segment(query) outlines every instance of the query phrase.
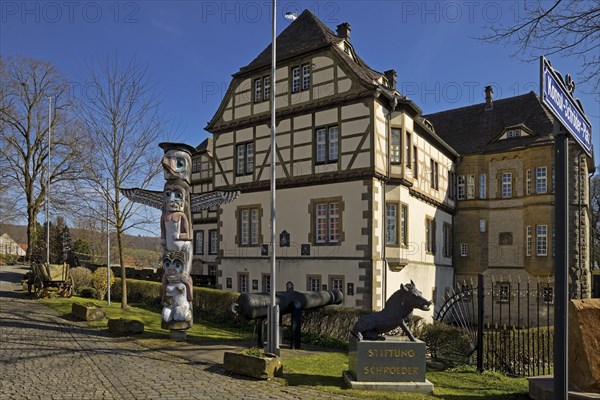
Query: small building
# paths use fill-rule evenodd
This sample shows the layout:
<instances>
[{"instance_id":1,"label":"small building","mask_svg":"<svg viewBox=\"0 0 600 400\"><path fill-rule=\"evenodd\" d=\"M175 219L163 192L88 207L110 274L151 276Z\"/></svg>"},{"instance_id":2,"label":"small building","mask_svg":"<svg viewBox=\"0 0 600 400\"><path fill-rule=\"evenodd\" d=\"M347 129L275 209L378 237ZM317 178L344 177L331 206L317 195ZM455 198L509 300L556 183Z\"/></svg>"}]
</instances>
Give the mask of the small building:
<instances>
[{"instance_id":1,"label":"small building","mask_svg":"<svg viewBox=\"0 0 600 400\"><path fill-rule=\"evenodd\" d=\"M23 256L26 256L26 251L6 233L5 233L0 236L0 254Z\"/></svg>"}]
</instances>

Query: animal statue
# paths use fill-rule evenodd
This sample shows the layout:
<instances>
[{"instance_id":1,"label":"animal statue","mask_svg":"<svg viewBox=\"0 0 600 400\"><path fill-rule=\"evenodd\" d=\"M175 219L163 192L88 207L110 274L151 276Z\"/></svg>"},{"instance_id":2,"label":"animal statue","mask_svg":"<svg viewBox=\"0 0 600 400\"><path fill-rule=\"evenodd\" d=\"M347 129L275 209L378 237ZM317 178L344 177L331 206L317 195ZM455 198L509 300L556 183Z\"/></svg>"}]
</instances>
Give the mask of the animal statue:
<instances>
[{"instance_id":1,"label":"animal statue","mask_svg":"<svg viewBox=\"0 0 600 400\"><path fill-rule=\"evenodd\" d=\"M189 301L187 299L187 287L182 283L178 283L174 284L168 284L166 287L166 295L170 300L170 304L163 307L162 316L163 321L168 322L174 321L179 322L187 321L188 322L192 320L192 313Z\"/></svg>"},{"instance_id":2,"label":"animal statue","mask_svg":"<svg viewBox=\"0 0 600 400\"><path fill-rule=\"evenodd\" d=\"M416 341L414 336L405 323L412 315L414 308L429 312L429 308L432 303L423 297L421 292L417 289L412 279L410 284L401 284L400 289L393 294L387 301L384 308L381 311L363 316L357 321L350 333L359 340L385 340L383 334L399 327L411 341Z\"/></svg>"}]
</instances>

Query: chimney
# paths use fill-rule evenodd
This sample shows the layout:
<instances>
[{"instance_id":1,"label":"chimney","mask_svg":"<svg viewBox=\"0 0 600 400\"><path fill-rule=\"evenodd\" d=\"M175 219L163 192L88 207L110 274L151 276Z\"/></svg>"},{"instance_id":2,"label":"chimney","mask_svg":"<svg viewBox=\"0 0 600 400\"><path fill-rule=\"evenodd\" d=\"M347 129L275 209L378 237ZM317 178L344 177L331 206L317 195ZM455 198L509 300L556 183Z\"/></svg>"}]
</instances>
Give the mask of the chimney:
<instances>
[{"instance_id":1,"label":"chimney","mask_svg":"<svg viewBox=\"0 0 600 400\"><path fill-rule=\"evenodd\" d=\"M345 39L349 41L350 41L350 31L351 31L349 23L345 22L338 25L336 30L338 38L339 37Z\"/></svg>"},{"instance_id":2,"label":"chimney","mask_svg":"<svg viewBox=\"0 0 600 400\"><path fill-rule=\"evenodd\" d=\"M486 104L485 108L486 110L490 110L493 109L493 90L492 86L489 85L485 87L485 96Z\"/></svg>"},{"instance_id":3,"label":"chimney","mask_svg":"<svg viewBox=\"0 0 600 400\"><path fill-rule=\"evenodd\" d=\"M389 83L390 87L394 90L396 90L397 82L397 75L396 70L392 69L384 72L385 77Z\"/></svg>"}]
</instances>

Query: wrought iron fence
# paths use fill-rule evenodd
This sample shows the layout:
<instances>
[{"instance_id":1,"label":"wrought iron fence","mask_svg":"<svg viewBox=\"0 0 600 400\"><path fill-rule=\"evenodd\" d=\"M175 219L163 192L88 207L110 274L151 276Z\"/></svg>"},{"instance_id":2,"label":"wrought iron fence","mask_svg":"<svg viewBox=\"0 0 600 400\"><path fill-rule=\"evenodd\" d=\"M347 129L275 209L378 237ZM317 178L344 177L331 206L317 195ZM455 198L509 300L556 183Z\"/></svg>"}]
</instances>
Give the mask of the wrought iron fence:
<instances>
[{"instance_id":1,"label":"wrought iron fence","mask_svg":"<svg viewBox=\"0 0 600 400\"><path fill-rule=\"evenodd\" d=\"M479 274L477 282L468 282L458 283L456 287L446 293L445 301L436 315L436 320L460 328L471 343L470 349L474 349L468 356L471 361L476 361L479 370L491 370L515 376L534 376L552 373L554 340L553 317L554 290L552 280L547 279L523 282L519 280L515 282L510 278L485 277Z\"/></svg>"}]
</instances>

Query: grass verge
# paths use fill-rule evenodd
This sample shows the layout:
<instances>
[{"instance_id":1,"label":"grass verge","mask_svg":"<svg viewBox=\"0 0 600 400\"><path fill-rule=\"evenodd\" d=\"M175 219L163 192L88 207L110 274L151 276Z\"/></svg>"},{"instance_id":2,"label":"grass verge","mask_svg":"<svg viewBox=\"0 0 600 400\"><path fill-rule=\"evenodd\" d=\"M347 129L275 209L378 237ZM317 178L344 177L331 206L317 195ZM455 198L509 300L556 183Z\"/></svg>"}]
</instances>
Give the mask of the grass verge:
<instances>
[{"instance_id":1,"label":"grass verge","mask_svg":"<svg viewBox=\"0 0 600 400\"><path fill-rule=\"evenodd\" d=\"M122 318L140 320L144 325L144 334L135 337L137 341L169 339L169 331L161 328L160 310L144 305L133 305L125 309L121 309L119 302L112 302L110 307L106 301L95 300L73 296L69 298L52 297L40 299L40 302L66 316L71 313L72 304L76 302L84 304L91 302L103 308L106 313L106 319L88 322L90 326L101 328L107 328L108 319L115 319ZM242 341L252 340L252 332L244 327L236 327L199 320L195 320L192 328L187 331L187 340L191 342L209 342Z\"/></svg>"},{"instance_id":2,"label":"grass verge","mask_svg":"<svg viewBox=\"0 0 600 400\"><path fill-rule=\"evenodd\" d=\"M500 374L489 372L479 374L471 367L457 368L441 372L437 371L428 372L427 377L435 386L433 395L343 389L342 371L348 369L348 357L345 351L325 349L323 352L295 351L283 352L284 376L281 380L283 384L310 388L336 395L362 399L395 400L428 400L432 399L461 400L476 400L480 399L501 400L526 400L528 388L526 378L509 378ZM125 318L141 320L145 327L144 334L135 337L135 341L151 344L151 347L168 346L174 342L168 339L170 333L160 327L160 310L146 306L132 306L126 309L120 309L120 303L113 303L109 307L106 301L93 300L75 297L69 299L52 297L39 300L44 304L67 317L70 313L73 302L87 303L91 302L104 308L107 318ZM187 332L188 342L208 342L251 341L252 331L238 327L230 327L199 320L194 322L194 326ZM89 322L90 326L105 328L107 324L107 319L99 321Z\"/></svg>"}]
</instances>

